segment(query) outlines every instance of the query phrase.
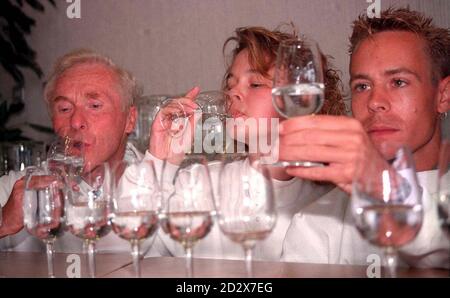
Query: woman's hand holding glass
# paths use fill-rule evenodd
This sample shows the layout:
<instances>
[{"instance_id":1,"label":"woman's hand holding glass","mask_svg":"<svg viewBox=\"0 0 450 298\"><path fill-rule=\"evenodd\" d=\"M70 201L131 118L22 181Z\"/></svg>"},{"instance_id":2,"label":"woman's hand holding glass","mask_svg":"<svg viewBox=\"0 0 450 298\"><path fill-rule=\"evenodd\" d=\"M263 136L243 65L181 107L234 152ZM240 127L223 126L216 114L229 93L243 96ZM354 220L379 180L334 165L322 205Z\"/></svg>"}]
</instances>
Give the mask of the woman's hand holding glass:
<instances>
[{"instance_id":1,"label":"woman's hand holding glass","mask_svg":"<svg viewBox=\"0 0 450 298\"><path fill-rule=\"evenodd\" d=\"M174 164L179 164L183 158L185 152L191 145L193 141L194 125L194 112L198 109L198 105L194 101L199 92L199 88L192 88L184 97L169 99L163 102L152 124L149 146L149 152L154 156L161 160L166 160Z\"/></svg>"}]
</instances>

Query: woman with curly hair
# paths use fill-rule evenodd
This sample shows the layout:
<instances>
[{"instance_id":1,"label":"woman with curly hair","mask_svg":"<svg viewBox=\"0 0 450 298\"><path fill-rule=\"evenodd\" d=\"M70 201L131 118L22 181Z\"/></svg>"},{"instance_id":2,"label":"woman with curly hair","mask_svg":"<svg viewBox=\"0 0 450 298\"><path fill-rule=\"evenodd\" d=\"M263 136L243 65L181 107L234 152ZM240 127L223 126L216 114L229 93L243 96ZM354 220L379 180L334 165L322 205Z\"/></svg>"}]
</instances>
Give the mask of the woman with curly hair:
<instances>
[{"instance_id":1,"label":"woman with curly hair","mask_svg":"<svg viewBox=\"0 0 450 298\"><path fill-rule=\"evenodd\" d=\"M272 31L261 27L236 28L235 34L226 40L223 47L224 54L230 44L235 43L231 51L231 60L225 74L222 87L227 96L229 115L234 119L252 120L265 121L274 119L280 122L285 120L276 111L272 104L272 80L277 50L280 43L285 40L297 38L295 33L287 33L277 30ZM283 241L292 216L304 206L330 189L329 184L322 184L296 178L287 174L284 167L271 167L270 172L274 189L275 207L277 214L277 222L272 232L267 239L256 246L253 258L261 260L280 260ZM240 246L224 236L216 223L207 236L195 245L195 257L243 259L244 255ZM345 106L341 95L339 78L336 71L330 67L326 57L322 54L325 77L325 103L320 113L324 114L341 115L345 113ZM150 142L150 149L146 157L154 160L157 168L161 166L161 160L165 158L170 165L166 164L166 170L170 168L175 172L176 165L183 157L171 159L167 156L174 156L168 150L172 141L161 126L157 116L153 124ZM248 162L236 161L231 165L236 176L233 181L225 181L219 178L219 169L218 164L209 164L209 170L214 187L225 184L231 188L238 188L238 176L247 171ZM184 97L176 99L178 104L182 104L188 112L196 108L195 99L200 91L197 86ZM182 247L169 238L165 233L159 233L170 255L183 256ZM245 142L250 150L249 155L251 160L254 153L248 140L255 136L255 132L236 121L234 129L245 134ZM259 123L257 136L261 135ZM166 171L164 176L170 180L169 176ZM231 131L227 122L227 131ZM160 113L159 117L163 117L164 112ZM258 146L256 154L260 154ZM267 131L263 134L273 134Z\"/></svg>"}]
</instances>

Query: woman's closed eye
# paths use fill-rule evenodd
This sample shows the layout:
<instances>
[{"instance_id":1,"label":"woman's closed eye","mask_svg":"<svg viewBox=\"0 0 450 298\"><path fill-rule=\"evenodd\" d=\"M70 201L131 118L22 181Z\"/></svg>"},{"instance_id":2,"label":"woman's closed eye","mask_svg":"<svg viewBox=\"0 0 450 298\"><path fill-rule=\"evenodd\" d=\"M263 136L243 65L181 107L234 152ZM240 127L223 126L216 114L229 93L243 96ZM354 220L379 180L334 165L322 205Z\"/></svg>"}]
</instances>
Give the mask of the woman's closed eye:
<instances>
[{"instance_id":1,"label":"woman's closed eye","mask_svg":"<svg viewBox=\"0 0 450 298\"><path fill-rule=\"evenodd\" d=\"M251 88L271 88L271 84L264 82L250 82L250 84L249 84Z\"/></svg>"}]
</instances>

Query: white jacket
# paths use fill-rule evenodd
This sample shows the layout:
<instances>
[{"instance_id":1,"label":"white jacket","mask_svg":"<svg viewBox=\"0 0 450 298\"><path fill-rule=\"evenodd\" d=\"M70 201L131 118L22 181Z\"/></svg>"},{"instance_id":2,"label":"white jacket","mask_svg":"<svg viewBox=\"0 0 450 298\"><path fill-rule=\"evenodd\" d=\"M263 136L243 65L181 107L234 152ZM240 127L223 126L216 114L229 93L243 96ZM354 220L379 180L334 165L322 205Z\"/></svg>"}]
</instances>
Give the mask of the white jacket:
<instances>
[{"instance_id":1,"label":"white jacket","mask_svg":"<svg viewBox=\"0 0 450 298\"><path fill-rule=\"evenodd\" d=\"M361 237L353 222L351 211L350 197L340 189L336 188L321 198L307 206L295 215L288 230L283 248L283 260L292 262L365 265L372 261L367 259L370 254L378 254L381 258L382 250L370 244ZM440 228L438 221L436 196L437 186L437 170L418 172L419 183L423 189L422 199L424 211L424 216L420 232L414 240L399 250L400 261L405 265L410 265L416 267L439 267L450 268L450 241Z\"/></svg>"}]
</instances>

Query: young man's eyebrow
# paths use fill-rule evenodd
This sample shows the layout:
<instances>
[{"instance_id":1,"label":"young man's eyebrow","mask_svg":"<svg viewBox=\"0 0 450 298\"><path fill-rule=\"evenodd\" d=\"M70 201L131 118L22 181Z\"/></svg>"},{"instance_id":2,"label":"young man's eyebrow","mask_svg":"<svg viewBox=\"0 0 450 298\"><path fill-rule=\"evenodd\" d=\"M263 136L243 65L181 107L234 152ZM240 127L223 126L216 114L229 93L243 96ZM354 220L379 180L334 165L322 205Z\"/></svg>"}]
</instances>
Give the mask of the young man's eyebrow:
<instances>
[{"instance_id":1,"label":"young man's eyebrow","mask_svg":"<svg viewBox=\"0 0 450 298\"><path fill-rule=\"evenodd\" d=\"M401 67L402 68L389 69L383 72L385 76L390 76L400 74L408 74L412 75L418 79L420 82L421 80L421 79L419 75L415 72L407 68ZM360 73L359 74L351 75L350 82L351 83L352 81L360 79L365 80L371 80L370 76L366 74Z\"/></svg>"},{"instance_id":2,"label":"young man's eyebrow","mask_svg":"<svg viewBox=\"0 0 450 298\"><path fill-rule=\"evenodd\" d=\"M351 75L350 82L351 83L352 81L360 79L365 80L370 80L370 76L366 74L354 74L356 75Z\"/></svg>"},{"instance_id":3,"label":"young man's eyebrow","mask_svg":"<svg viewBox=\"0 0 450 298\"><path fill-rule=\"evenodd\" d=\"M402 67L400 68L391 69L384 71L385 75L394 75L404 73L412 75L418 79L420 82L421 80L421 79L419 75L415 72L407 68Z\"/></svg>"}]
</instances>

